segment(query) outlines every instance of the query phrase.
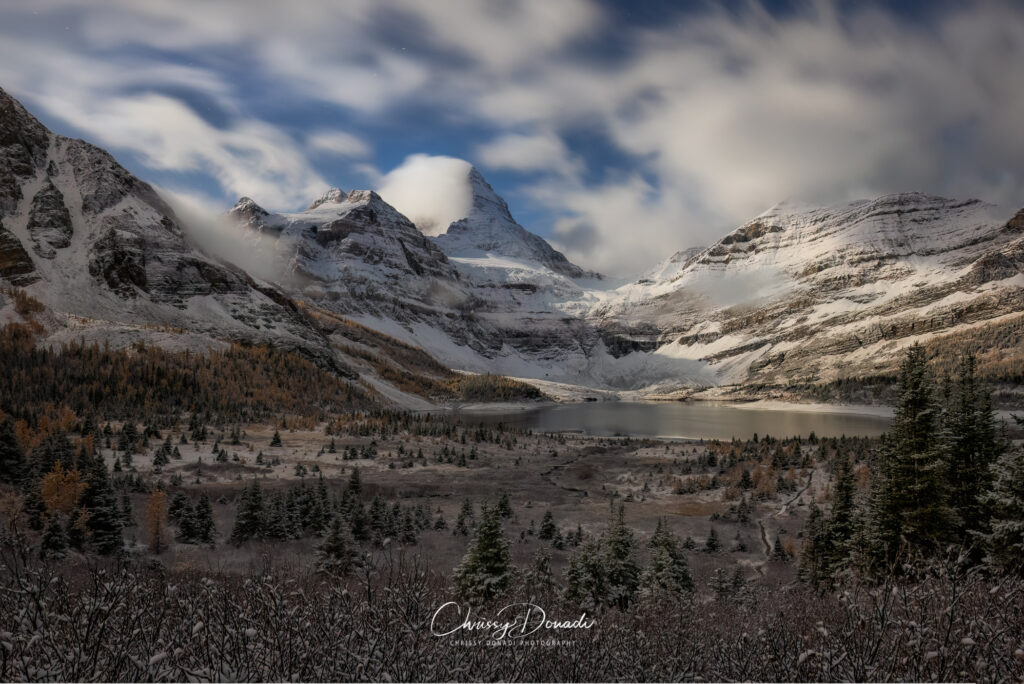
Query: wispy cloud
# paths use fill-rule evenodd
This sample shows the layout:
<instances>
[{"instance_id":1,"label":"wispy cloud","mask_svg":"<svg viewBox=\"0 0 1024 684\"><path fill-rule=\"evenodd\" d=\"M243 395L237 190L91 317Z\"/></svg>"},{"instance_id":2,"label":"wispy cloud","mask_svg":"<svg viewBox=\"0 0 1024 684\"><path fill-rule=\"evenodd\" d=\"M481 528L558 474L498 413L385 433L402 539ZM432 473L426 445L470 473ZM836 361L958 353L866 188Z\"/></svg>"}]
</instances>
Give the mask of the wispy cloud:
<instances>
[{"instance_id":1,"label":"wispy cloud","mask_svg":"<svg viewBox=\"0 0 1024 684\"><path fill-rule=\"evenodd\" d=\"M365 141L347 132L323 130L310 135L307 140L307 145L311 151L331 154L347 158L360 159L372 155L372 147Z\"/></svg>"},{"instance_id":2,"label":"wispy cloud","mask_svg":"<svg viewBox=\"0 0 1024 684\"><path fill-rule=\"evenodd\" d=\"M899 15L876 6L818 2L776 17L754 2L728 11L705 6L676 11L658 26L621 24L600 4L586 0L511 0L503 2L393 0L295 3L182 0L42 0L0 8L0 83L105 144L133 151L152 168L209 174L224 194L252 194L269 205L298 206L323 186L324 164L341 164L372 181L382 174L367 160L389 140L369 140L345 122L317 125L311 133L290 123L284 105L336 107L341 117L415 131L428 149L409 148L399 155L457 149L475 163L504 172L502 190L529 199L534 229L549 235L579 263L614 273L635 272L682 247L706 242L786 197L823 203L900 190L917 190L1017 204L1024 195L1024 89L1024 6L1010 2L926 6ZM440 226L458 201L444 199L435 212L423 197L409 205ZM180 88L203 94L218 110L214 117L179 94ZM425 199L436 179L441 195L450 175L419 175ZM599 140L594 146L572 146L579 139Z\"/></svg>"},{"instance_id":3,"label":"wispy cloud","mask_svg":"<svg viewBox=\"0 0 1024 684\"><path fill-rule=\"evenodd\" d=\"M561 138L550 132L530 134L505 134L478 147L476 155L484 165L493 168L520 171L541 171L555 173L574 178L578 176L583 169L583 163L572 155Z\"/></svg>"}]
</instances>

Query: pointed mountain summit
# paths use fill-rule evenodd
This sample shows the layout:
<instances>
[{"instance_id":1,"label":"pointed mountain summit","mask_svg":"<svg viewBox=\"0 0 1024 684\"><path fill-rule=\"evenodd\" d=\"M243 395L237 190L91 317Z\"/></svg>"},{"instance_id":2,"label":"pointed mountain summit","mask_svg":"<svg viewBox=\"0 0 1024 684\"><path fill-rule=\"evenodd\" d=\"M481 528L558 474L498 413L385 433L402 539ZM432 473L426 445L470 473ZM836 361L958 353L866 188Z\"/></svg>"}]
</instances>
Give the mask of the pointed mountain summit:
<instances>
[{"instance_id":1,"label":"pointed mountain summit","mask_svg":"<svg viewBox=\"0 0 1024 684\"><path fill-rule=\"evenodd\" d=\"M280 285L292 292L309 298L335 313L384 317L405 322L415 319L434 306L433 299L459 279L455 269L438 247L415 227L412 222L372 190L343 191L333 187L301 212L270 212L244 197L227 214L255 234L251 249L284 266Z\"/></svg>"},{"instance_id":2,"label":"pointed mountain summit","mask_svg":"<svg viewBox=\"0 0 1024 684\"><path fill-rule=\"evenodd\" d=\"M472 195L472 203L468 216L450 224L446 233L433 238L439 247L450 257L477 258L490 255L530 261L546 267L556 273L573 278L596 277L597 274L585 271L571 262L541 237L528 231L515 221L505 200L498 195L475 167L471 167L468 177Z\"/></svg>"},{"instance_id":3,"label":"pointed mountain summit","mask_svg":"<svg viewBox=\"0 0 1024 684\"><path fill-rule=\"evenodd\" d=\"M339 188L335 187L332 187L307 207L305 211L310 211L325 204L339 204L345 201L347 196L345 192Z\"/></svg>"}]
</instances>

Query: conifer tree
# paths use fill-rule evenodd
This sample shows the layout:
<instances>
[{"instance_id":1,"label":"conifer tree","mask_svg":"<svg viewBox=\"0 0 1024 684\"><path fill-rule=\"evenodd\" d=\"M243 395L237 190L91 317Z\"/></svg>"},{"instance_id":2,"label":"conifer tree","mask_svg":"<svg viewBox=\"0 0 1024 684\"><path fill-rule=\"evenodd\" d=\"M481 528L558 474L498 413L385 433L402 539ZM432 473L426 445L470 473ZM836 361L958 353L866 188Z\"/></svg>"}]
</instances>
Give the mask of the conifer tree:
<instances>
[{"instance_id":1,"label":"conifer tree","mask_svg":"<svg viewBox=\"0 0 1024 684\"><path fill-rule=\"evenodd\" d=\"M666 593L670 595L679 595L693 590L693 581L686 558L682 551L682 545L677 536L664 524L663 520L659 518L655 532L649 543L651 550L650 560L641 577L640 583L646 593Z\"/></svg>"},{"instance_id":2,"label":"conifer tree","mask_svg":"<svg viewBox=\"0 0 1024 684\"><path fill-rule=\"evenodd\" d=\"M1007 448L1000 436L991 404L991 395L980 386L976 376L976 358L968 354L961 362L946 417L945 434L948 440L945 451L949 474L950 504L958 520L960 538L966 540L973 534L983 534L988 520L983 499L992 482L992 466Z\"/></svg>"},{"instance_id":3,"label":"conifer tree","mask_svg":"<svg viewBox=\"0 0 1024 684\"><path fill-rule=\"evenodd\" d=\"M982 503L992 512L988 526L989 532L983 536L986 564L1001 571L1024 577L1024 448L1018 447L1002 454L991 468L992 476L991 491L982 496Z\"/></svg>"},{"instance_id":4,"label":"conifer tree","mask_svg":"<svg viewBox=\"0 0 1024 684\"><path fill-rule=\"evenodd\" d=\"M235 524L230 539L231 543L237 545L249 539L262 537L264 528L264 511L262 494L258 480L253 480L252 484L245 490L240 498Z\"/></svg>"},{"instance_id":5,"label":"conifer tree","mask_svg":"<svg viewBox=\"0 0 1024 684\"><path fill-rule=\"evenodd\" d=\"M501 517L507 519L513 517L513 512L511 506L508 491L503 491L500 500L499 498L498 509Z\"/></svg>"},{"instance_id":6,"label":"conifer tree","mask_svg":"<svg viewBox=\"0 0 1024 684\"><path fill-rule=\"evenodd\" d=\"M41 550L43 555L55 557L59 558L64 556L69 546L69 541L62 514L55 513L48 516L41 542Z\"/></svg>"},{"instance_id":7,"label":"conifer tree","mask_svg":"<svg viewBox=\"0 0 1024 684\"><path fill-rule=\"evenodd\" d=\"M530 566L524 574L523 580L530 591L550 591L554 589L556 584L551 568L551 555L547 550L541 549L534 556Z\"/></svg>"},{"instance_id":8,"label":"conifer tree","mask_svg":"<svg viewBox=\"0 0 1024 684\"><path fill-rule=\"evenodd\" d=\"M571 555L565 573L565 597L586 608L594 608L606 604L608 595L606 552L599 539L587 537Z\"/></svg>"},{"instance_id":9,"label":"conifer tree","mask_svg":"<svg viewBox=\"0 0 1024 684\"><path fill-rule=\"evenodd\" d=\"M271 447L282 447L282 442L281 437L279 431L275 430L275 431L269 445Z\"/></svg>"},{"instance_id":10,"label":"conifer tree","mask_svg":"<svg viewBox=\"0 0 1024 684\"><path fill-rule=\"evenodd\" d=\"M601 540L606 552L608 565L606 574L609 593L609 603L623 609L628 606L639 583L640 569L636 559L636 542L634 533L624 522L624 505L620 504Z\"/></svg>"},{"instance_id":11,"label":"conifer tree","mask_svg":"<svg viewBox=\"0 0 1024 684\"><path fill-rule=\"evenodd\" d=\"M714 553L721 550L721 543L717 531L712 527L705 543L705 552Z\"/></svg>"},{"instance_id":12,"label":"conifer tree","mask_svg":"<svg viewBox=\"0 0 1024 684\"><path fill-rule=\"evenodd\" d=\"M347 496L354 498L356 500L361 496L362 488L359 467L354 467L347 484L346 491Z\"/></svg>"},{"instance_id":13,"label":"conifer tree","mask_svg":"<svg viewBox=\"0 0 1024 684\"><path fill-rule=\"evenodd\" d=\"M930 550L938 543L949 539L954 530L955 516L950 507L946 463L938 435L938 409L934 394L934 384L928 372L923 348L915 344L908 351L900 370L900 390L893 424L881 447L876 487L872 491L870 517L866 527L869 532L865 540L873 549L873 556L891 560L897 551L897 541L903 538L912 549Z\"/></svg>"},{"instance_id":14,"label":"conifer tree","mask_svg":"<svg viewBox=\"0 0 1024 684\"><path fill-rule=\"evenodd\" d=\"M123 545L122 530L122 518L108 472L102 458L95 458L86 480L87 486L82 494L80 503L88 514L86 523L91 543L99 554L108 555L120 551Z\"/></svg>"},{"instance_id":15,"label":"conifer tree","mask_svg":"<svg viewBox=\"0 0 1024 684\"><path fill-rule=\"evenodd\" d=\"M17 440L13 423L10 418L3 418L0 422L0 482L11 484L19 483L27 473L25 456Z\"/></svg>"},{"instance_id":16,"label":"conifer tree","mask_svg":"<svg viewBox=\"0 0 1024 684\"><path fill-rule=\"evenodd\" d=\"M789 561L789 555L784 548L779 535L776 535L771 556L772 560L784 562Z\"/></svg>"},{"instance_id":17,"label":"conifer tree","mask_svg":"<svg viewBox=\"0 0 1024 684\"><path fill-rule=\"evenodd\" d=\"M804 540L799 557L798 578L815 586L820 586L829 573L825 563L825 554L826 523L823 513L817 506L812 503L805 529Z\"/></svg>"},{"instance_id":18,"label":"conifer tree","mask_svg":"<svg viewBox=\"0 0 1024 684\"><path fill-rule=\"evenodd\" d=\"M286 501L282 494L278 491L269 500L263 520L264 522L262 530L263 536L276 540L284 540L292 538L293 532Z\"/></svg>"},{"instance_id":19,"label":"conifer tree","mask_svg":"<svg viewBox=\"0 0 1024 684\"><path fill-rule=\"evenodd\" d=\"M402 524L399 539L402 544L411 545L416 545L418 538L417 529L410 509L405 509L402 520Z\"/></svg>"},{"instance_id":20,"label":"conifer tree","mask_svg":"<svg viewBox=\"0 0 1024 684\"><path fill-rule=\"evenodd\" d=\"M855 485L851 460L846 456L837 456L838 467L831 511L826 518L816 506L812 511L807 527L807 540L801 559L801 575L816 586L831 585L833 577L847 562L851 555L854 536L858 532L856 514ZM773 548L772 558L779 560L788 560L788 553L778 557ZM782 549L779 538L777 548Z\"/></svg>"},{"instance_id":21,"label":"conifer tree","mask_svg":"<svg viewBox=\"0 0 1024 684\"><path fill-rule=\"evenodd\" d=\"M172 498L168 507L168 518L174 523L180 526L183 517L187 515L191 505L187 496L183 493L179 492Z\"/></svg>"},{"instance_id":22,"label":"conifer tree","mask_svg":"<svg viewBox=\"0 0 1024 684\"><path fill-rule=\"evenodd\" d=\"M468 536L474 524L474 517L472 504L467 498L463 503L453 529L453 534L458 535Z\"/></svg>"},{"instance_id":23,"label":"conifer tree","mask_svg":"<svg viewBox=\"0 0 1024 684\"><path fill-rule=\"evenodd\" d=\"M838 461L838 470L833 495L832 507L829 515L828 530L830 542L839 553L845 555L847 544L853 534L855 527L856 504L855 499L855 486L852 462L847 456L839 456Z\"/></svg>"},{"instance_id":24,"label":"conifer tree","mask_svg":"<svg viewBox=\"0 0 1024 684\"><path fill-rule=\"evenodd\" d=\"M212 506L208 496L205 492L200 495L199 500L195 507L193 515L193 538L196 543L214 545L216 531L213 516Z\"/></svg>"},{"instance_id":25,"label":"conifer tree","mask_svg":"<svg viewBox=\"0 0 1024 684\"><path fill-rule=\"evenodd\" d=\"M123 452L129 457L136 452L137 447L139 440L139 436L136 424L131 419L123 425L119 438L118 445L118 450Z\"/></svg>"},{"instance_id":26,"label":"conifer tree","mask_svg":"<svg viewBox=\"0 0 1024 684\"><path fill-rule=\"evenodd\" d=\"M514 569L512 565L508 542L502 528L500 515L497 510L484 507L481 521L462 561L455 571L454 580L461 594L471 602L480 603L488 601L508 588L514 578Z\"/></svg>"},{"instance_id":27,"label":"conifer tree","mask_svg":"<svg viewBox=\"0 0 1024 684\"><path fill-rule=\"evenodd\" d=\"M544 513L538 533L538 539L550 541L553 540L558 531L552 512L549 510Z\"/></svg>"},{"instance_id":28,"label":"conifer tree","mask_svg":"<svg viewBox=\"0 0 1024 684\"><path fill-rule=\"evenodd\" d=\"M130 527L134 525L134 520L133 509L130 495L127 490L123 490L120 497L120 510L123 527Z\"/></svg>"},{"instance_id":29,"label":"conifer tree","mask_svg":"<svg viewBox=\"0 0 1024 684\"><path fill-rule=\"evenodd\" d=\"M361 559L357 545L349 527L339 516L335 516L331 521L327 535L317 551L317 570L323 573L335 576L346 576L355 568L361 565Z\"/></svg>"}]
</instances>

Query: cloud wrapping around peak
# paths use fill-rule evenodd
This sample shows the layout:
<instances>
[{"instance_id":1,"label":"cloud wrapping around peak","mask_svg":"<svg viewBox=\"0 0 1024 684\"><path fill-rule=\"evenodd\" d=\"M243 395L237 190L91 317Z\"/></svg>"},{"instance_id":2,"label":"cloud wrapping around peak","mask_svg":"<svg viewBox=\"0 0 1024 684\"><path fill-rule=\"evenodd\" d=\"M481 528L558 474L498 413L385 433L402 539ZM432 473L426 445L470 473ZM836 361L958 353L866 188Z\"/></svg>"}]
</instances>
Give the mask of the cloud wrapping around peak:
<instances>
[{"instance_id":1,"label":"cloud wrapping around peak","mask_svg":"<svg viewBox=\"0 0 1024 684\"><path fill-rule=\"evenodd\" d=\"M382 198L405 215L426 235L444 234L451 223L467 216L472 205L472 192L468 178L472 166L469 162L453 157L416 154L408 156L401 165L384 175L378 183L378 191Z\"/></svg>"}]
</instances>

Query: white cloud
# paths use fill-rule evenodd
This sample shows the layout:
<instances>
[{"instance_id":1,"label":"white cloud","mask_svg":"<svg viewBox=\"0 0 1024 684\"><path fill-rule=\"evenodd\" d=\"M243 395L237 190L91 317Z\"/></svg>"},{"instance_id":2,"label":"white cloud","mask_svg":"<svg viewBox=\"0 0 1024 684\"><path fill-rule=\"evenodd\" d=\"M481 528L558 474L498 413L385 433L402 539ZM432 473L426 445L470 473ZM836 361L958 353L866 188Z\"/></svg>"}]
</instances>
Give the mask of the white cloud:
<instances>
[{"instance_id":1,"label":"white cloud","mask_svg":"<svg viewBox=\"0 0 1024 684\"><path fill-rule=\"evenodd\" d=\"M641 267L682 247L707 242L785 197L821 203L907 189L1017 203L1024 197L1024 89L1024 10L1019 3L999 2L921 8L911 20L881 9L824 0L775 17L754 2L732 11L710 8L667 15L662 26L613 25L600 4L586 0L510 0L506 2L387 0L294 3L187 0L43 0L4 6L0 18L42 12L71 25L72 31L29 37L0 27L0 75L16 94L30 94L51 113L97 133L79 115L122 122L128 114L153 111L161 123L172 110L167 102L148 102L127 88L146 89L145 80L200 89L230 114L227 124L207 129L187 116L164 134L147 131L143 122L129 122L117 142L136 151L151 144L155 153L185 168L207 168L224 188L250 185L284 200L304 195L319 180L290 139L246 114L246 93L234 84L223 64L244 64L267 97L337 104L360 116L411 126L459 122L496 131L476 151L482 163L493 168L550 173L551 179L525 189L550 214L556 237L581 264L610 271ZM436 230L443 230L459 192L438 200L425 187L404 183L408 206ZM378 172L351 143L339 137L332 142L308 140L307 150L350 157L353 171L374 179ZM194 66L131 64L139 45L197 58ZM582 132L614 155L565 147ZM213 149L208 153L184 138L192 135ZM237 134L261 138L247 148ZM608 158L623 168L602 169ZM573 49L590 40L589 51Z\"/></svg>"},{"instance_id":2,"label":"white cloud","mask_svg":"<svg viewBox=\"0 0 1024 684\"><path fill-rule=\"evenodd\" d=\"M306 143L313 152L322 152L348 158L362 158L369 157L372 153L372 148L367 142L349 133L342 131L331 131L325 130L310 135Z\"/></svg>"},{"instance_id":3,"label":"white cloud","mask_svg":"<svg viewBox=\"0 0 1024 684\"><path fill-rule=\"evenodd\" d=\"M628 155L633 172L620 170L591 186L555 179L530 191L535 200L566 218L555 224L555 241L565 237L567 254L587 265L613 272L635 269L654 256L664 257L681 247L708 243L782 199L827 203L903 190L919 190L956 197L973 196L1014 205L1024 196L1024 139L1016 122L1024 120L1024 91L1009 84L1024 82L1024 14L1018 6L995 3L936 14L914 25L877 10L859 10L840 21L828 2L805 11L778 20L755 8L744 13L713 12L631 35L631 57L613 64L593 65L563 62L541 72L493 83L471 102L480 116L501 125L536 126L554 130L583 126L605 132L614 146Z\"/></svg>"},{"instance_id":4,"label":"white cloud","mask_svg":"<svg viewBox=\"0 0 1024 684\"><path fill-rule=\"evenodd\" d=\"M429 235L443 234L452 222L467 216L471 207L472 197L468 176L471 166L467 161L451 157L416 154L406 158L402 164L382 177L377 188L382 198L404 214L423 232Z\"/></svg>"},{"instance_id":5,"label":"white cloud","mask_svg":"<svg viewBox=\"0 0 1024 684\"><path fill-rule=\"evenodd\" d=\"M671 255L687 242L686 226L679 217L692 215L681 195L660 192L637 174L593 187L569 180L558 180L541 182L529 187L526 192L535 201L567 216L555 224L551 241L573 261L595 267L600 271L613 276L634 275Z\"/></svg>"},{"instance_id":6,"label":"white cloud","mask_svg":"<svg viewBox=\"0 0 1024 684\"><path fill-rule=\"evenodd\" d=\"M581 161L573 158L565 144L557 135L549 132L529 135L519 134L509 134L503 135L477 148L477 154L483 164L492 168L522 171L543 171L556 173L568 176L577 176L583 169Z\"/></svg>"},{"instance_id":7,"label":"white cloud","mask_svg":"<svg viewBox=\"0 0 1024 684\"><path fill-rule=\"evenodd\" d=\"M204 173L214 178L223 192L233 196L250 195L276 208L301 205L327 188L294 139L266 122L234 113L224 127L213 126L180 99L155 92L131 92L140 86L153 87L187 86L218 101L232 104L231 89L214 74L197 68L135 61L125 62L78 58L25 41L7 40L0 42L0 80L31 107L37 106L85 132L90 141L117 151L130 150L153 170Z\"/></svg>"},{"instance_id":8,"label":"white cloud","mask_svg":"<svg viewBox=\"0 0 1024 684\"><path fill-rule=\"evenodd\" d=\"M286 261L277 251L276 241L255 239L252 230L229 218L216 200L189 192L184 192L162 187L157 190L174 210L187 236L206 254L237 266L255 278L273 283L280 283L292 277Z\"/></svg>"}]
</instances>

